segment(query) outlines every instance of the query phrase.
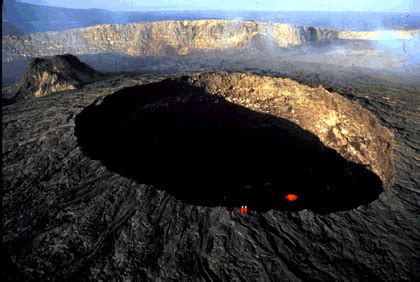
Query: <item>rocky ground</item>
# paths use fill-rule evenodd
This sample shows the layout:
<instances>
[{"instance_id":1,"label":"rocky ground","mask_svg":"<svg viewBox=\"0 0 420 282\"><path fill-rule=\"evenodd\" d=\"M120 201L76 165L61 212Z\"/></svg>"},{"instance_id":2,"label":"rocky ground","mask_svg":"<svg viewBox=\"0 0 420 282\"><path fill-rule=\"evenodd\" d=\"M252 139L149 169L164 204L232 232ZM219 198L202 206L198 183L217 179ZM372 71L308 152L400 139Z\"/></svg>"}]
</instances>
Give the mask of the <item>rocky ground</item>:
<instances>
[{"instance_id":1,"label":"rocky ground","mask_svg":"<svg viewBox=\"0 0 420 282\"><path fill-rule=\"evenodd\" d=\"M81 147L75 134L78 115L91 105L100 105L105 98L123 88L160 81L167 77L150 75L119 75L75 89L41 97L22 100L3 107L3 177L2 184L3 222L3 276L10 280L80 280L119 279L138 280L173 279L226 280L234 278L245 280L419 280L420 228L418 223L419 183L419 86L403 80L388 81L366 74L317 69L309 71L302 67L290 71L263 73L270 76L286 76L312 87L322 86L330 92L336 92L367 109L377 117L381 126L389 128L395 136L395 174L392 186L385 190L372 202L345 210L323 213L304 208L297 211L280 209L252 210L246 215L241 215L238 208L230 205L210 206L191 204L152 184L144 184L126 175L114 172L100 160L95 160Z\"/></svg>"}]
</instances>

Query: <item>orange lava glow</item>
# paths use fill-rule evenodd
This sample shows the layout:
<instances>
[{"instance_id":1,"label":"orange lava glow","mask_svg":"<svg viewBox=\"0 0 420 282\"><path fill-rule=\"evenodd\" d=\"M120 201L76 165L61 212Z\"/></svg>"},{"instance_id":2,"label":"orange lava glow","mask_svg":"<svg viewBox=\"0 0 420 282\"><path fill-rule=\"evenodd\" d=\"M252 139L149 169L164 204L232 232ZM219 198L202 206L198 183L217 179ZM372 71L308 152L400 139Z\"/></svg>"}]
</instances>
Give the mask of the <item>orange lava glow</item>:
<instances>
[{"instance_id":1,"label":"orange lava glow","mask_svg":"<svg viewBox=\"0 0 420 282\"><path fill-rule=\"evenodd\" d=\"M243 214L247 214L248 210L247 206L241 206L240 209L240 213Z\"/></svg>"},{"instance_id":2,"label":"orange lava glow","mask_svg":"<svg viewBox=\"0 0 420 282\"><path fill-rule=\"evenodd\" d=\"M289 202L296 201L298 198L298 196L294 194L287 194L285 197L285 199Z\"/></svg>"}]
</instances>

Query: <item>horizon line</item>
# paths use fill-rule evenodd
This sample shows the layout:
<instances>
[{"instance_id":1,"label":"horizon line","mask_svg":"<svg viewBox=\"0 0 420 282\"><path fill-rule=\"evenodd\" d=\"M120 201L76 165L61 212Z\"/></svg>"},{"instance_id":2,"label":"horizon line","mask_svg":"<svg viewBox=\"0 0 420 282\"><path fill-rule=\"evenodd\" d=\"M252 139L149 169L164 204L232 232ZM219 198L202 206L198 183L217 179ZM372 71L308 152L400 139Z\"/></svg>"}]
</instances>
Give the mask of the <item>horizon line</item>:
<instances>
[{"instance_id":1,"label":"horizon line","mask_svg":"<svg viewBox=\"0 0 420 282\"><path fill-rule=\"evenodd\" d=\"M285 10L275 9L271 10L263 9L226 9L209 6L210 7L200 7L189 9L184 9L181 7L149 6L139 7L135 9L121 9L91 8L73 8L69 7L57 6L45 4L46 5L38 4L32 4L30 3L18 1L14 3L44 7L57 8L77 10L100 10L112 12L147 12L170 11L195 11L234 12L310 12L314 13L318 12L323 13L372 13L395 14L420 14L420 12L408 11L373 11L351 10L339 11L341 10ZM183 6L186 8L189 6ZM3 5L5 4L3 1Z\"/></svg>"}]
</instances>

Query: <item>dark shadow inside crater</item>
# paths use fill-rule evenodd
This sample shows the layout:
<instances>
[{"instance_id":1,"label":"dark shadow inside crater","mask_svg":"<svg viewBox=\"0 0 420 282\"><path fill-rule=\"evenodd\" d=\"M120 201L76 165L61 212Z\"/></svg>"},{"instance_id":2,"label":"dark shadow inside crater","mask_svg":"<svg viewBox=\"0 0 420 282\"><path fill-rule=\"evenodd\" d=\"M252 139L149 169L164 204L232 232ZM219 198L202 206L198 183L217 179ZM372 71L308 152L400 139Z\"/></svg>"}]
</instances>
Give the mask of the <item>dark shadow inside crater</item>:
<instances>
[{"instance_id":1,"label":"dark shadow inside crater","mask_svg":"<svg viewBox=\"0 0 420 282\"><path fill-rule=\"evenodd\" d=\"M230 102L221 97L207 93L201 88L192 86L183 79L169 80L123 89L105 98L100 105L91 105L77 116L75 134L84 153L91 158L99 160L110 170L141 183L151 184L158 189L165 190L184 203L196 205L238 207L246 204L249 209L264 210L274 209L283 210L299 210L307 208L320 213L348 210L375 200L382 191L382 183L378 176L364 166L350 162L333 150L324 146L316 136L288 120L257 112ZM297 200L290 202L284 197L290 193L298 196Z\"/></svg>"}]
</instances>

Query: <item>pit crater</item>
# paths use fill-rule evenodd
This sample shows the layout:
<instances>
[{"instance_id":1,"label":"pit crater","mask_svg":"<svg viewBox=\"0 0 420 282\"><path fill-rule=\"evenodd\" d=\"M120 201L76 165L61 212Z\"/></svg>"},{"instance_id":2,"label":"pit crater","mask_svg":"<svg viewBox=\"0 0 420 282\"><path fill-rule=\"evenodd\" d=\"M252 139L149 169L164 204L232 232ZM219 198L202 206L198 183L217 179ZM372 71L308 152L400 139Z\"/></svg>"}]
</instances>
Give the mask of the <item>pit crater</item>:
<instances>
[{"instance_id":1,"label":"pit crater","mask_svg":"<svg viewBox=\"0 0 420 282\"><path fill-rule=\"evenodd\" d=\"M90 158L100 160L109 170L141 183L150 184L158 189L165 190L184 203L194 205L236 207L247 205L249 209L265 211L272 209L296 211L307 208L319 213L325 213L349 210L373 202L391 182L393 171L392 154L393 134L378 123L372 114L335 93L330 93L322 88L314 89L286 79L234 73L214 73L168 79L149 84L125 88L107 97L99 104L91 104L77 116L75 134L84 153ZM289 193L299 197L292 202L286 200Z\"/></svg>"}]
</instances>

